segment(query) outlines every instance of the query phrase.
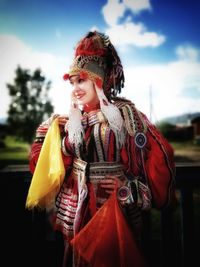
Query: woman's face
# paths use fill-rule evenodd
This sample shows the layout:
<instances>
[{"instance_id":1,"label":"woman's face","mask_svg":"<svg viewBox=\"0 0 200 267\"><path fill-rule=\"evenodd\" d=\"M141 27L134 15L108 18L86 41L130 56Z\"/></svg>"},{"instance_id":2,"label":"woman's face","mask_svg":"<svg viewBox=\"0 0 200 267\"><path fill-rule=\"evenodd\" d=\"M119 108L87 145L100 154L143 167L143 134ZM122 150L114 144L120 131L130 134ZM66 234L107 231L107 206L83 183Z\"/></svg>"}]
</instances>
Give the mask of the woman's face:
<instances>
[{"instance_id":1,"label":"woman's face","mask_svg":"<svg viewBox=\"0 0 200 267\"><path fill-rule=\"evenodd\" d=\"M76 76L72 76L70 79L70 83L72 86L72 96L75 101L78 105L90 107L92 107L96 106L99 102L99 100L95 89L94 84L91 80L87 79L81 79L78 75Z\"/></svg>"}]
</instances>

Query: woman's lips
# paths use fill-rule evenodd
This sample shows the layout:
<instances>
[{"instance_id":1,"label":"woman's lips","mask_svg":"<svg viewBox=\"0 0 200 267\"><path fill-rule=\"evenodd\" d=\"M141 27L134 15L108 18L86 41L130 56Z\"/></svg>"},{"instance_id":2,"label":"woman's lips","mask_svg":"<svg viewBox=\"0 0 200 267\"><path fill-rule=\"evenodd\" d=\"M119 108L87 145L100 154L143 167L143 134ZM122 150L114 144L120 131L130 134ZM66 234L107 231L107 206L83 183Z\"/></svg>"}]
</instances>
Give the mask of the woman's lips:
<instances>
[{"instance_id":1,"label":"woman's lips","mask_svg":"<svg viewBox=\"0 0 200 267\"><path fill-rule=\"evenodd\" d=\"M76 94L76 98L79 99L80 99L86 94Z\"/></svg>"}]
</instances>

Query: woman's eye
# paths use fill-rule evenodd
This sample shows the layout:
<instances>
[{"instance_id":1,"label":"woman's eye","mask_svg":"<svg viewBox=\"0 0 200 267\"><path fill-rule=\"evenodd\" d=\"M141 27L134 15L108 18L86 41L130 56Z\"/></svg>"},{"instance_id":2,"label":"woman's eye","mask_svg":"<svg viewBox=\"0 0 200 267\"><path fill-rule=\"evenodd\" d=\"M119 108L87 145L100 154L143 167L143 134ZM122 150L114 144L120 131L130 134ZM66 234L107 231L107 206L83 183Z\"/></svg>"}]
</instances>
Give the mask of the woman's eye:
<instances>
[{"instance_id":1,"label":"woman's eye","mask_svg":"<svg viewBox=\"0 0 200 267\"><path fill-rule=\"evenodd\" d=\"M80 78L79 80L78 78L78 83L80 83L84 82L84 80Z\"/></svg>"},{"instance_id":2,"label":"woman's eye","mask_svg":"<svg viewBox=\"0 0 200 267\"><path fill-rule=\"evenodd\" d=\"M69 79L70 86L71 84L72 86L74 82L72 82L74 81Z\"/></svg>"}]
</instances>

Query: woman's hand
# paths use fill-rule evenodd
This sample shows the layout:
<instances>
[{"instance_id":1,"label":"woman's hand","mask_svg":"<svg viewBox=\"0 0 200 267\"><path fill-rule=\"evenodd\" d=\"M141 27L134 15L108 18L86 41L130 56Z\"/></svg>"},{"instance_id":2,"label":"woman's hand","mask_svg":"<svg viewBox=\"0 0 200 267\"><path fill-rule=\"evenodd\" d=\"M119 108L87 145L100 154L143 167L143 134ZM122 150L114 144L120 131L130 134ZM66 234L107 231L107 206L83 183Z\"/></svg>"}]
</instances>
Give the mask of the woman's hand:
<instances>
[{"instance_id":1,"label":"woman's hand","mask_svg":"<svg viewBox=\"0 0 200 267\"><path fill-rule=\"evenodd\" d=\"M68 120L70 118L66 115L60 115L57 117L58 119L59 126L64 126Z\"/></svg>"},{"instance_id":2,"label":"woman's hand","mask_svg":"<svg viewBox=\"0 0 200 267\"><path fill-rule=\"evenodd\" d=\"M118 177L114 176L106 176L106 179L104 179L100 181L100 185L101 187L107 189L104 191L108 193L109 194L113 194L111 193L115 190L114 189L120 188L119 187L123 186L124 182L125 181L121 181Z\"/></svg>"},{"instance_id":3,"label":"woman's hand","mask_svg":"<svg viewBox=\"0 0 200 267\"><path fill-rule=\"evenodd\" d=\"M69 118L67 115L52 114L50 118L45 122L43 123L47 123L48 127L50 126L55 119L58 119L58 123L59 125L60 131L63 131L65 125Z\"/></svg>"}]
</instances>

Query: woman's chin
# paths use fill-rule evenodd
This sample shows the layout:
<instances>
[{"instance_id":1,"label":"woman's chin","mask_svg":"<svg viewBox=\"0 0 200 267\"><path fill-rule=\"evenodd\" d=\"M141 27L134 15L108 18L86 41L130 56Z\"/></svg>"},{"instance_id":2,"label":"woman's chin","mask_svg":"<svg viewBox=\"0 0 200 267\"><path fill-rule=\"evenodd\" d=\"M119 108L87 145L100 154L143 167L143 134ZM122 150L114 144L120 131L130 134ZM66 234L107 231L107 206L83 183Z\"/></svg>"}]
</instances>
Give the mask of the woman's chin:
<instances>
[{"instance_id":1,"label":"woman's chin","mask_svg":"<svg viewBox=\"0 0 200 267\"><path fill-rule=\"evenodd\" d=\"M76 99L77 104L80 105L84 105L85 103L84 99L82 98L78 99Z\"/></svg>"}]
</instances>

